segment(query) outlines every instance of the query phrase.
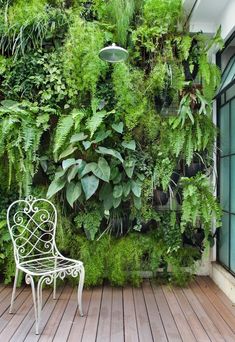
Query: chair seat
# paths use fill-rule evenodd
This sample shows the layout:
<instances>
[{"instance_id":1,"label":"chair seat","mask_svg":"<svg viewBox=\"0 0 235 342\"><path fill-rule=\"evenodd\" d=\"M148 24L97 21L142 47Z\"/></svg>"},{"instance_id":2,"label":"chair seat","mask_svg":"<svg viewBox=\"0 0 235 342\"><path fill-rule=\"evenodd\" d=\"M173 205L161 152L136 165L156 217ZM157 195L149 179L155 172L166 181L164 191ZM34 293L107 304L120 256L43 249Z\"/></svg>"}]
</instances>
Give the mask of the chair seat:
<instances>
[{"instance_id":1,"label":"chair seat","mask_svg":"<svg viewBox=\"0 0 235 342\"><path fill-rule=\"evenodd\" d=\"M52 274L63 271L71 269L78 268L83 266L83 262L63 257L50 257L46 258L40 258L22 262L17 267L26 273L33 275L39 275L37 276L48 274ZM56 263L56 268L55 265L55 261Z\"/></svg>"}]
</instances>

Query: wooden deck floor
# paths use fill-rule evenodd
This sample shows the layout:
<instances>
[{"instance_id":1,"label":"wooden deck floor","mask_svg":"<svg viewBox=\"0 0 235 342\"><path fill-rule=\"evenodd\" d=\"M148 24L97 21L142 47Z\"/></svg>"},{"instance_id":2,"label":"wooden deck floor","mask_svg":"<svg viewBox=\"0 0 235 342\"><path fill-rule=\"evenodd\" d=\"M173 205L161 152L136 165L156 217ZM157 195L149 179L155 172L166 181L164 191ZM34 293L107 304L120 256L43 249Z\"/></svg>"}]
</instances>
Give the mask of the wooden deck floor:
<instances>
[{"instance_id":1,"label":"wooden deck floor","mask_svg":"<svg viewBox=\"0 0 235 342\"><path fill-rule=\"evenodd\" d=\"M15 306L15 314L11 315L8 312L12 287L0 287L0 342L14 341L18 342L23 341L56 341L61 342L66 341L87 342L100 341L125 342L178 341L192 342L197 341L203 342L208 341L216 342L221 341L228 341L235 342L235 308L228 299L208 277L199 277L187 288L182 289L165 286L158 286L146 281L141 288L135 288L127 287L123 289L119 288L102 287L91 290L84 290L84 311L86 315L82 318L78 316L76 298L76 289L66 286L58 290L58 300L53 301L51 289L44 289L44 305L40 330L42 335L36 336L34 332L34 315L30 287L18 288Z\"/></svg>"}]
</instances>

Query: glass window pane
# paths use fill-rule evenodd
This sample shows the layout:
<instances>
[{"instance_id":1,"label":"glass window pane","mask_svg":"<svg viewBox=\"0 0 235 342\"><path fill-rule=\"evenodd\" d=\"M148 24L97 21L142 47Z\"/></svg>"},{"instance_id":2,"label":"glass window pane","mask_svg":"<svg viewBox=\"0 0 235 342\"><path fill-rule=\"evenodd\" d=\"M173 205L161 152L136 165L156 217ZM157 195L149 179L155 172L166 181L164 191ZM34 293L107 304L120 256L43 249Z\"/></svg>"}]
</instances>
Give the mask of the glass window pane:
<instances>
[{"instance_id":1,"label":"glass window pane","mask_svg":"<svg viewBox=\"0 0 235 342\"><path fill-rule=\"evenodd\" d=\"M231 143L230 150L231 148L231 153L235 153L235 99L231 101Z\"/></svg>"},{"instance_id":2,"label":"glass window pane","mask_svg":"<svg viewBox=\"0 0 235 342\"><path fill-rule=\"evenodd\" d=\"M231 181L230 198L230 204L231 212L235 214L235 156L232 156L231 159L231 170L230 172L231 176Z\"/></svg>"},{"instance_id":3,"label":"glass window pane","mask_svg":"<svg viewBox=\"0 0 235 342\"><path fill-rule=\"evenodd\" d=\"M231 231L230 248L230 267L233 272L235 272L235 215L231 215Z\"/></svg>"},{"instance_id":4,"label":"glass window pane","mask_svg":"<svg viewBox=\"0 0 235 342\"><path fill-rule=\"evenodd\" d=\"M225 213L223 213L222 222L222 227L220 228L219 235L219 260L225 265L229 267L229 214Z\"/></svg>"},{"instance_id":5,"label":"glass window pane","mask_svg":"<svg viewBox=\"0 0 235 342\"><path fill-rule=\"evenodd\" d=\"M220 143L221 155L225 155L229 154L229 104L227 104L223 106L220 111Z\"/></svg>"},{"instance_id":6,"label":"glass window pane","mask_svg":"<svg viewBox=\"0 0 235 342\"><path fill-rule=\"evenodd\" d=\"M222 106L225 102L225 96L224 92L221 96L221 104Z\"/></svg>"},{"instance_id":7,"label":"glass window pane","mask_svg":"<svg viewBox=\"0 0 235 342\"><path fill-rule=\"evenodd\" d=\"M229 185L230 187L229 180L229 157L222 157L220 161L220 202L223 210L229 211Z\"/></svg>"},{"instance_id":8,"label":"glass window pane","mask_svg":"<svg viewBox=\"0 0 235 342\"><path fill-rule=\"evenodd\" d=\"M226 101L228 101L235 96L235 84L231 86L226 92Z\"/></svg>"}]
</instances>

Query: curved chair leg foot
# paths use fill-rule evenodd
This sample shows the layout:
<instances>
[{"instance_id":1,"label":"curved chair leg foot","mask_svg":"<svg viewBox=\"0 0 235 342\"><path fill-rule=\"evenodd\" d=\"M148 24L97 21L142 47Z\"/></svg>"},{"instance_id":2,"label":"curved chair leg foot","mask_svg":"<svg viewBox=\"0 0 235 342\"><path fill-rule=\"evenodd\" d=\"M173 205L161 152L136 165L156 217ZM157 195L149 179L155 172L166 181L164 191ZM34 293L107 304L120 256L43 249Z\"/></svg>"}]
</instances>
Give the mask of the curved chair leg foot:
<instances>
[{"instance_id":1,"label":"curved chair leg foot","mask_svg":"<svg viewBox=\"0 0 235 342\"><path fill-rule=\"evenodd\" d=\"M80 276L78 288L78 307L80 316L83 317L84 315L83 316L82 303L82 294L84 282L85 272L84 268L83 266L80 272Z\"/></svg>"},{"instance_id":2,"label":"curved chair leg foot","mask_svg":"<svg viewBox=\"0 0 235 342\"><path fill-rule=\"evenodd\" d=\"M11 303L9 311L10 314L13 313L13 308L15 296L17 282L18 276L18 272L19 272L18 268L16 268L14 282L12 294L11 301Z\"/></svg>"}]
</instances>

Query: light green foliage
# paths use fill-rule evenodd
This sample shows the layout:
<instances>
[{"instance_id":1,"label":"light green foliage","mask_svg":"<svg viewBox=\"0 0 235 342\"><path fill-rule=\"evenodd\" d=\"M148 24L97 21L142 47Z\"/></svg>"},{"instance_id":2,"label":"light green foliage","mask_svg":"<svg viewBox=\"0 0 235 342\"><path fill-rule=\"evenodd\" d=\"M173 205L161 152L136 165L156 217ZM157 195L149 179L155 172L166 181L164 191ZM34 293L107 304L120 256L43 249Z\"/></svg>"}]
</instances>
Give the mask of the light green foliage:
<instances>
[{"instance_id":1,"label":"light green foliage","mask_svg":"<svg viewBox=\"0 0 235 342\"><path fill-rule=\"evenodd\" d=\"M49 187L47 195L49 198L66 187L66 198L71 206L78 200L83 203L95 197L102 205L103 212L118 208L121 204L132 200L138 209L141 205L141 190L144 177L140 168L136 166L137 159L135 155L136 151L136 143L134 140L126 141L122 138L117 147L109 148L102 146L111 133L111 130L99 130L96 124L90 125L86 128L94 133L93 141L85 140L89 136L84 132L75 134L70 138L70 143L64 146L65 150L60 155L60 159L63 159L62 164L57 171L53 180ZM57 153L73 128L73 121L71 116L61 117L56 134L54 152ZM116 125L111 125L113 136L122 135L123 123L120 122ZM82 157L76 159L75 157L79 150L82 155ZM67 122L68 120L68 128L66 129Z\"/></svg>"},{"instance_id":2,"label":"light green foliage","mask_svg":"<svg viewBox=\"0 0 235 342\"><path fill-rule=\"evenodd\" d=\"M84 212L80 212L75 218L74 220L77 228L83 228L85 232L88 239L90 240L94 240L95 236L97 233L99 229L102 218L102 216L100 210L96 208L90 210L89 209Z\"/></svg>"},{"instance_id":3,"label":"light green foliage","mask_svg":"<svg viewBox=\"0 0 235 342\"><path fill-rule=\"evenodd\" d=\"M159 49L158 43L158 39L169 31L173 32L177 30L177 24L180 18L182 10L181 4L181 0L168 0L164 1L160 0L148 0L144 2L143 11L143 23L134 31L133 36L133 41L144 46L148 52L155 52L156 44Z\"/></svg>"},{"instance_id":4,"label":"light green foliage","mask_svg":"<svg viewBox=\"0 0 235 342\"><path fill-rule=\"evenodd\" d=\"M163 241L163 236L151 233L144 235L136 232L120 239L113 238L106 235L102 237L99 241L89 241L85 238L78 235L71 240L69 249L71 257L83 260L86 268L85 286L91 286L101 284L103 280L107 280L115 286L122 286L129 283L135 286L139 286L142 281L141 274L142 270L152 271L156 272L161 263L168 265L172 270L168 275L168 280L179 285L185 285L191 279L192 275L189 269L193 269L195 259L198 259L198 251L190 247L186 248L169 249L168 253ZM181 267L187 267L187 270Z\"/></svg>"},{"instance_id":5,"label":"light green foliage","mask_svg":"<svg viewBox=\"0 0 235 342\"><path fill-rule=\"evenodd\" d=\"M189 118L189 123L183 127L178 126L178 118L173 118L169 120L170 128L166 124L166 130L169 130L167 139L170 142L169 147L169 151L177 157L182 156L186 160L186 164L189 165L193 158L194 152L201 152L206 150L211 151L213 146L216 133L216 129L212 121L209 117L205 115L200 115L198 114L194 116L194 122L193 124ZM165 133L166 135L166 131L163 131L163 142L166 138Z\"/></svg>"},{"instance_id":6,"label":"light green foliage","mask_svg":"<svg viewBox=\"0 0 235 342\"><path fill-rule=\"evenodd\" d=\"M135 0L110 0L109 3L108 10L112 19L112 22L114 26L116 33L114 36L116 38L115 41L124 47L126 44L128 31L130 27L131 20L132 20L135 8Z\"/></svg>"},{"instance_id":7,"label":"light green foliage","mask_svg":"<svg viewBox=\"0 0 235 342\"><path fill-rule=\"evenodd\" d=\"M17 101L22 101L23 98L31 101L38 101L40 104L47 105L49 101L52 108L57 106L65 101L70 102L69 92L63 73L61 62L62 55L60 49L56 52L43 53L42 49L37 51L38 52L29 53L20 57L16 60L13 58L1 59L0 64L0 73L3 79L1 86L1 90L7 98L13 99Z\"/></svg>"},{"instance_id":8,"label":"light green foliage","mask_svg":"<svg viewBox=\"0 0 235 342\"><path fill-rule=\"evenodd\" d=\"M126 64L117 64L114 68L113 75L112 73L115 95L116 95L117 103L118 110L122 116L125 120L126 125L130 130L134 128L138 123L141 118L145 113L146 109L146 100L143 94L143 73L138 70L130 70Z\"/></svg>"},{"instance_id":9,"label":"light green foliage","mask_svg":"<svg viewBox=\"0 0 235 342\"><path fill-rule=\"evenodd\" d=\"M164 191L168 190L168 188L171 178L173 172L176 166L176 162L175 158L169 159L171 158L164 156L160 151L157 156L156 162L153 174L153 181L154 187L161 187Z\"/></svg>"},{"instance_id":10,"label":"light green foliage","mask_svg":"<svg viewBox=\"0 0 235 342\"><path fill-rule=\"evenodd\" d=\"M59 41L63 35L63 33L67 26L68 22L66 13L58 9L46 6L46 1L42 0L38 1L34 0L27 1L19 0L11 6L6 6L4 13L5 21L1 22L2 29L1 30L2 34L1 39L1 50L6 53L12 52L15 58L32 49L36 49L42 47L44 41L46 41L54 39Z\"/></svg>"},{"instance_id":11,"label":"light green foliage","mask_svg":"<svg viewBox=\"0 0 235 342\"><path fill-rule=\"evenodd\" d=\"M179 105L178 116L174 123L174 127L176 127L179 123L183 127L185 123L185 121L189 118L193 124L194 122L194 115L195 113L200 115L202 114L207 115L211 113L211 105L203 95L197 88L196 90L192 92L193 93L188 92L183 95ZM195 111L194 106L200 107Z\"/></svg>"},{"instance_id":12,"label":"light green foliage","mask_svg":"<svg viewBox=\"0 0 235 342\"><path fill-rule=\"evenodd\" d=\"M219 210L205 176L200 175L175 185L171 180L173 170L180 170L180 177L196 156L209 168L216 131L211 119L211 99L219 80L219 69L208 60L208 50L215 44L221 44L220 31L213 38L200 34L192 34L180 26L182 10L181 0L109 0L78 1L48 0L3 0L0 6L0 32L1 52L0 57L1 99L5 100L0 107L0 166L3 170L0 174L0 190L4 192L3 197L13 201L7 190L10 184L17 197L32 192L39 196L51 198L57 206L59 217L57 242L64 254L81 260L85 263L87 285L101 284L105 279L115 285L123 285L129 282L138 286L142 280L139 271L163 269L167 280L182 284L190 277L183 267L192 267L203 247L200 241L197 245L195 229L205 226L205 239L210 237L210 220ZM14 271L12 249L6 233L5 218L0 215L0 272L6 282L10 282ZM156 186L173 194L183 188L184 197L182 211L159 211L153 194ZM114 42L125 47L129 53L128 61L112 65L99 59L100 49ZM187 241L188 246L184 245L186 233L191 236ZM38 189L42 183L45 187L43 193ZM194 84L202 78L202 86Z\"/></svg>"},{"instance_id":13,"label":"light green foliage","mask_svg":"<svg viewBox=\"0 0 235 342\"><path fill-rule=\"evenodd\" d=\"M8 159L9 181L9 186L11 185L13 174L15 179L19 184L21 193L23 187L24 194L28 194L32 180L38 165L38 157L37 153L39 148L41 137L44 131L48 129L48 123L51 111L50 108L44 107L39 107L35 104L27 103L28 102L19 103L12 101L2 101L2 105L0 108L0 115L1 119L0 124L0 156L4 156L5 153Z\"/></svg>"},{"instance_id":14,"label":"light green foliage","mask_svg":"<svg viewBox=\"0 0 235 342\"><path fill-rule=\"evenodd\" d=\"M153 26L160 26L163 32L167 32L169 30L175 30L182 11L181 2L180 0L168 0L164 1L158 0L146 0L144 5L143 14L144 19L150 27Z\"/></svg>"},{"instance_id":15,"label":"light green foliage","mask_svg":"<svg viewBox=\"0 0 235 342\"><path fill-rule=\"evenodd\" d=\"M221 224L221 210L219 205L216 199L213 195L211 185L208 178L204 175L199 173L195 177L189 178L185 177L181 179L181 183L183 187L183 198L182 209L181 226L181 230L184 231L187 224L192 224L194 227L199 219L202 223L205 233L205 240L206 242L211 229L212 220L215 220L216 225L218 228Z\"/></svg>"},{"instance_id":16,"label":"light green foliage","mask_svg":"<svg viewBox=\"0 0 235 342\"><path fill-rule=\"evenodd\" d=\"M103 76L106 70L107 66L99 57L99 52L104 44L104 34L95 22L87 22L81 19L78 14L74 14L72 23L69 29L69 36L64 47L63 58L64 68L64 72L69 89L70 96L78 96L80 92L86 92L92 95L95 93L96 88L99 78Z\"/></svg>"},{"instance_id":17,"label":"light green foliage","mask_svg":"<svg viewBox=\"0 0 235 342\"><path fill-rule=\"evenodd\" d=\"M176 252L183 246L182 237L180 226L178 220L177 222L176 212L174 212L174 211L169 213L169 215L165 217L165 219L163 223L163 228L164 240L167 247L167 250L166 255Z\"/></svg>"}]
</instances>

